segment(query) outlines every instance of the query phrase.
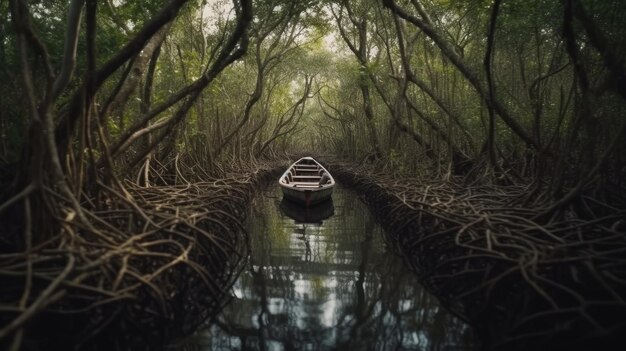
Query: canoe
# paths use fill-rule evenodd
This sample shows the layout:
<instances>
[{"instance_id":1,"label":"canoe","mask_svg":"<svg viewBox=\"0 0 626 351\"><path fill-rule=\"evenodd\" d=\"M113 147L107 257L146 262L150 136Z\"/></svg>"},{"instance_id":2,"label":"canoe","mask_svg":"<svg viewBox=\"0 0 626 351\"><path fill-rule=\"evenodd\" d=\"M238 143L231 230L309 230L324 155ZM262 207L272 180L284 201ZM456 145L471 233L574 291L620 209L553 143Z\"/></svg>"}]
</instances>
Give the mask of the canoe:
<instances>
[{"instance_id":1,"label":"canoe","mask_svg":"<svg viewBox=\"0 0 626 351\"><path fill-rule=\"evenodd\" d=\"M332 192L335 185L335 180L327 170L319 163L311 157L303 157L292 164L283 174L279 179L279 184L281 187L284 197L289 200L305 206L309 206L326 201L331 198Z\"/></svg>"}]
</instances>

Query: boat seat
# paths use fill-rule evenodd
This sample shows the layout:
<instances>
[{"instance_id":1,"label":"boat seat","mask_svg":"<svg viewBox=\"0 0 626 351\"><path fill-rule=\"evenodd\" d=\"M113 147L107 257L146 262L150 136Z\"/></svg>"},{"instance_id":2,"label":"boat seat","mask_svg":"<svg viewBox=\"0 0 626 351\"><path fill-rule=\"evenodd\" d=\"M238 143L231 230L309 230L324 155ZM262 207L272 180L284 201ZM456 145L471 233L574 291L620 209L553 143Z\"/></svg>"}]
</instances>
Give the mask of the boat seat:
<instances>
[{"instance_id":1,"label":"boat seat","mask_svg":"<svg viewBox=\"0 0 626 351\"><path fill-rule=\"evenodd\" d=\"M320 176L316 175L311 175L313 176L307 175L297 175L292 178L294 179L320 179Z\"/></svg>"},{"instance_id":2,"label":"boat seat","mask_svg":"<svg viewBox=\"0 0 626 351\"><path fill-rule=\"evenodd\" d=\"M320 171L317 169L303 168L300 168L296 169L296 171L301 172L316 172Z\"/></svg>"},{"instance_id":3,"label":"boat seat","mask_svg":"<svg viewBox=\"0 0 626 351\"><path fill-rule=\"evenodd\" d=\"M291 183L293 187L298 188L318 188L321 186L316 182L294 182L292 183Z\"/></svg>"}]
</instances>

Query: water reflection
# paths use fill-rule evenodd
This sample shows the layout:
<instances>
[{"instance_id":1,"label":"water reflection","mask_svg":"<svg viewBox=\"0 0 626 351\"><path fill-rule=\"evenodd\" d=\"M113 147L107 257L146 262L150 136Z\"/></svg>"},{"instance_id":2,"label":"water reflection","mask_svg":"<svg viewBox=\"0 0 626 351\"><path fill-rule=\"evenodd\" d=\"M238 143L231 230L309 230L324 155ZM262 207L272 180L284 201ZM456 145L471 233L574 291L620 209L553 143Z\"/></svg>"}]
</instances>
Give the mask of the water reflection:
<instances>
[{"instance_id":1,"label":"water reflection","mask_svg":"<svg viewBox=\"0 0 626 351\"><path fill-rule=\"evenodd\" d=\"M471 349L471 339L468 327L441 308L436 300L423 289L398 258L386 249L382 231L356 196L341 187L335 189L332 211L317 211L318 219L306 214L295 213L282 202L279 187L271 186L262 196L258 196L248 222L251 237L252 253L248 267L234 286L235 299L208 329L200 332L185 348L200 350L329 350L334 349L357 350L466 350Z\"/></svg>"},{"instance_id":2,"label":"water reflection","mask_svg":"<svg viewBox=\"0 0 626 351\"><path fill-rule=\"evenodd\" d=\"M281 212L295 221L302 223L318 223L334 215L334 204L332 199L309 207L303 206L283 198L279 205Z\"/></svg>"}]
</instances>

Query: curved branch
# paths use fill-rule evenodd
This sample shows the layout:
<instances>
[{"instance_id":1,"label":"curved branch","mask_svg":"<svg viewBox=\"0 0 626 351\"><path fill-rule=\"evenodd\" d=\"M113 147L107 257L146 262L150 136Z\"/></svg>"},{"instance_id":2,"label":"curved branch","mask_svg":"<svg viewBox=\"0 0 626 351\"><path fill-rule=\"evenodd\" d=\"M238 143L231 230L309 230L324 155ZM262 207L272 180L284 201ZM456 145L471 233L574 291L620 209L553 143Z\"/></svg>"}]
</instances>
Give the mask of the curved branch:
<instances>
[{"instance_id":1,"label":"curved branch","mask_svg":"<svg viewBox=\"0 0 626 351\"><path fill-rule=\"evenodd\" d=\"M428 21L410 14L396 4L394 0L383 0L383 5L389 9L396 15L413 24L434 41L441 51L457 68L473 86L487 105L493 105L494 109L511 130L530 147L541 150L541 146L522 126L518 121L514 119L505 107L500 101L490 99L483 83L476 72L471 69L457 53L454 48Z\"/></svg>"},{"instance_id":2,"label":"curved branch","mask_svg":"<svg viewBox=\"0 0 626 351\"><path fill-rule=\"evenodd\" d=\"M247 30L252 20L252 11L251 0L241 0L242 10L236 27L215 61L205 74L166 102L162 104L146 115L124 133L111 149L111 154L118 154L123 151L137 138L132 136L138 131L145 127L151 120L170 107L187 96L191 95L190 99L195 100L199 96L198 92L201 91L213 81L222 70L242 56L246 52L249 40Z\"/></svg>"},{"instance_id":3,"label":"curved branch","mask_svg":"<svg viewBox=\"0 0 626 351\"><path fill-rule=\"evenodd\" d=\"M50 101L54 101L61 93L71 79L76 63L76 59L79 36L79 32L82 14L82 10L86 0L73 0L70 5L67 22L67 29L64 46L64 53L63 62L60 73L55 79L50 96Z\"/></svg>"},{"instance_id":4,"label":"curved branch","mask_svg":"<svg viewBox=\"0 0 626 351\"><path fill-rule=\"evenodd\" d=\"M501 0L494 0L487 39L487 46L484 61L489 96L489 100L494 101L495 99L495 88L493 80L492 64L493 58L493 52L497 19L501 2ZM491 103L488 107L489 117L489 124L487 138L487 149L491 166L496 168L495 145L495 114L494 107Z\"/></svg>"},{"instance_id":5,"label":"curved branch","mask_svg":"<svg viewBox=\"0 0 626 351\"><path fill-rule=\"evenodd\" d=\"M92 86L93 92L97 91L107 78L111 75L128 60L139 53L156 32L176 17L180 9L188 0L171 0L167 5L147 23L144 26L118 53L95 72ZM76 92L73 97L71 103L70 112L66 114L55 129L55 136L60 150L66 149L77 122L82 114L79 111L82 100L82 96L85 86Z\"/></svg>"}]
</instances>

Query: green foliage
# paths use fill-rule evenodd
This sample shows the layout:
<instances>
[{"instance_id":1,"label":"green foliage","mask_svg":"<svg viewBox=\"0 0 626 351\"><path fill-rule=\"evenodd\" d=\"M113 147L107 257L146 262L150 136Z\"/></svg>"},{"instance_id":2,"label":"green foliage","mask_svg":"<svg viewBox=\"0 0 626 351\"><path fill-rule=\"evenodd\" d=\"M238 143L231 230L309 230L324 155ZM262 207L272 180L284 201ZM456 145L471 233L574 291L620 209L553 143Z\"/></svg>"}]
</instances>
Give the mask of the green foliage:
<instances>
[{"instance_id":1,"label":"green foliage","mask_svg":"<svg viewBox=\"0 0 626 351\"><path fill-rule=\"evenodd\" d=\"M400 150L394 148L390 150L387 156L389 169L393 172L398 175L406 175L407 169L407 164L405 158L403 154Z\"/></svg>"},{"instance_id":2,"label":"green foliage","mask_svg":"<svg viewBox=\"0 0 626 351\"><path fill-rule=\"evenodd\" d=\"M183 140L186 134L202 137L210 148L217 148L226 136L234 130L237 136L224 146L224 152L235 152L237 139L242 145L241 154L251 154L275 135L274 145L289 151L310 143L321 150L360 156L370 148L361 88L369 88L373 124L383 143L390 163L397 167L425 151L409 133L398 132L395 117L433 149L439 162L448 162L451 146L473 158L478 157L485 140L488 117L487 104L455 62L442 53L441 44L409 22L401 20L407 64L426 89L412 83L402 87L405 69L392 13L378 2L366 0L261 0L253 2L254 17L250 32L250 46L247 55L226 69L202 94L179 128L178 147L187 147ZM586 132L574 129L586 120L578 111L583 102L581 88L563 37L563 2L544 0L507 0L502 3L496 28L493 62L494 93L496 98L522 129L544 143L561 142L571 136L570 144L574 145ZM229 0L210 1L194 0L182 9L162 45L151 93L152 106L158 105L203 75L210 66L235 23L236 13ZM483 62L493 0L420 0L436 30L483 87L487 85ZM165 0L134 1L109 0L98 2L97 33L96 41L98 66L115 55L130 38L169 1ZM21 87L3 83L19 81L18 70L4 68L19 66L10 22L4 17L0 22L3 38L0 44L0 79L3 157L19 150L24 135L26 111L24 105L16 104L23 96ZM603 122L597 125L598 135L612 136L620 120L620 101L610 93L609 74L603 53L595 48L584 23L576 19L572 22L582 67L590 78L595 110ZM39 1L30 1L34 29L48 49L53 67L58 71L62 57L68 0ZM626 4L620 0L579 0L611 49L622 61L626 51ZM106 120L107 129L113 139L141 117L145 76L143 71L141 82L121 111ZM515 132L498 118L495 140L502 153L520 153L524 146ZM357 59L341 38L333 11L340 19L347 38L359 41L359 27L366 22L367 55ZM86 51L83 25L78 49L76 73L68 91L78 89L84 77ZM302 97L305 79L315 77L301 118L289 120L295 104ZM123 75L121 68L104 84L97 97L100 105L109 98ZM255 90L259 73L263 74L261 96L249 109L249 119L240 127L247 103ZM45 87L42 62L31 55L37 90ZM422 17L413 2L397 0L400 6L416 18ZM70 96L64 95L55 107L57 113L67 106ZM180 103L166 110L159 118L173 114ZM0 11L8 11L7 2L0 2ZM320 94L327 103L321 102L315 94ZM257 59L264 68L260 73Z\"/></svg>"},{"instance_id":3,"label":"green foliage","mask_svg":"<svg viewBox=\"0 0 626 351\"><path fill-rule=\"evenodd\" d=\"M110 7L108 7L105 1L100 4L102 8L110 11L108 14L112 16L118 16L120 21L125 21L129 27L134 28L140 27L142 23L150 19L152 14L168 3L168 0L147 0L141 1L119 0L106 0L110 2L114 10L112 12Z\"/></svg>"},{"instance_id":4,"label":"green foliage","mask_svg":"<svg viewBox=\"0 0 626 351\"><path fill-rule=\"evenodd\" d=\"M0 18L0 165L6 162L11 163L17 160L20 155L21 148L24 142L27 119L23 117L28 113L23 105L16 102L21 100L23 92L22 88L20 84L21 78L17 69L19 62L15 48L15 44L13 29L10 16L1 15ZM0 2L0 14L8 14L8 2Z\"/></svg>"}]
</instances>

